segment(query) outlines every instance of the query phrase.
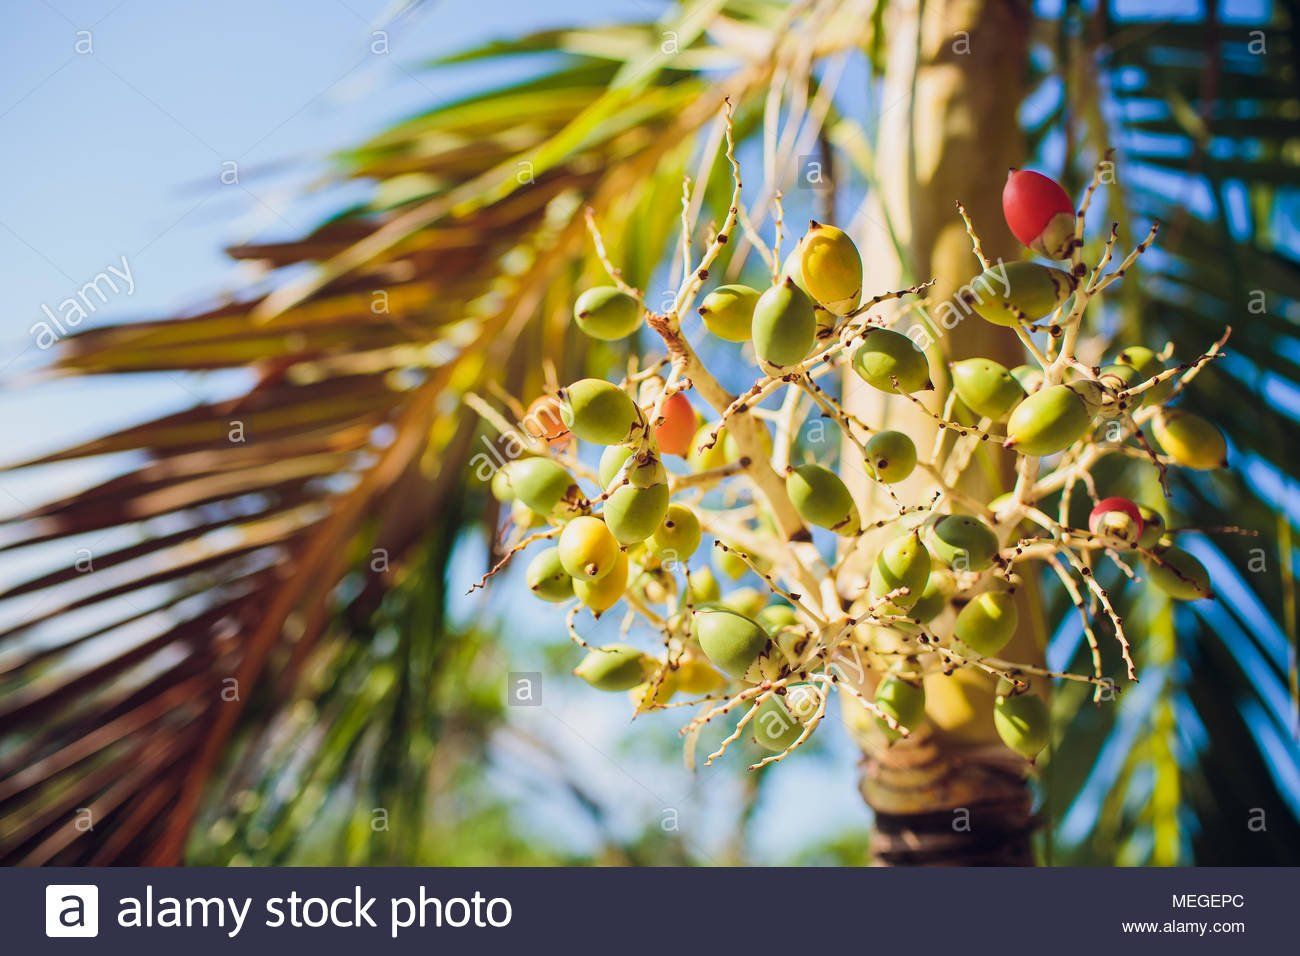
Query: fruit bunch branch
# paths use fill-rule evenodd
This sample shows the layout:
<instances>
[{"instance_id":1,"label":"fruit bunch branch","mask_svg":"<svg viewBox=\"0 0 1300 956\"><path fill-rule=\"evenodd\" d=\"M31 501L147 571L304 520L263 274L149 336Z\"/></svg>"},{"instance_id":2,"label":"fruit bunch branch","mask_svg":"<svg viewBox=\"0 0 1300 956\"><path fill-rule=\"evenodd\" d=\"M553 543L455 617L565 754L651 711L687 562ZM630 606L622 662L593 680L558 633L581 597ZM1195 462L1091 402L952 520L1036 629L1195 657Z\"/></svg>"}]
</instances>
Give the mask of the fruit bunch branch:
<instances>
[{"instance_id":1,"label":"fruit bunch branch","mask_svg":"<svg viewBox=\"0 0 1300 956\"><path fill-rule=\"evenodd\" d=\"M872 713L887 741L924 730L926 677L969 668L998 681L994 720L1006 745L1031 760L1046 743L1048 729L1040 682L1068 679L1110 689L1097 622L1108 620L1128 682L1138 680L1132 635L1098 574L1102 565L1184 601L1210 596L1207 571L1174 538L1160 509L1102 493L1094 468L1110 454L1152 464L1163 483L1169 468L1218 468L1227 448L1214 424L1171 405L1222 350L1228 334L1191 361L1166 368L1167 354L1133 343L1104 365L1088 365L1077 356L1089 306L1133 267L1157 236L1158 224L1115 265L1119 226L1111 226L1090 269L1085 263L1086 218L1109 154L1075 206L1057 183L1035 172L1013 169L1002 194L1010 230L1038 257L1068 263L1069 271L1034 260L991 262L962 203L956 206L982 270L948 304L929 301L930 282L864 297L865 271L854 240L836 227L814 221L782 263L779 233L768 246L744 200L728 103L720 135L732 186L726 214L693 258L703 181L682 187L681 279L663 313L647 308L641 293L626 283L591 211L586 217L596 256L612 283L585 290L574 305L574 325L596 340L623 341L647 325L662 346L635 357L622 380L583 379L536 398L515 422L478 395L468 401L517 453L484 477L511 511L506 553L475 587L479 588L528 550L527 585L543 601L569 605L565 630L586 653L574 672L597 689L632 692L635 712L698 706L682 731L689 761L706 726L740 715L704 763L718 759L747 734L768 753L752 769L781 761L812 737L837 689ZM1016 589L1028 575L1055 575L1082 622L1092 673L1057 672L1000 656L1017 627ZM1011 370L985 357L949 363L950 391L935 395L927 354L895 326L907 314L944 307L1012 331L1024 346L1027 363ZM908 434L877 426L846 410L838 383L847 377L924 412L938 428L927 458ZM732 283L705 289L738 230L763 259L765 289ZM1016 456L1015 484L989 500L970 492L962 476L973 463L1004 448ZM584 610L597 619L621 603L626 607L618 642L596 646L579 633ZM864 471L891 507L866 519L840 472ZM709 355L739 344L718 361L753 371L749 387L731 395L695 344L711 340ZM927 479L923 500L905 500L896 489L915 472ZM1071 524L1079 486L1092 502L1085 528ZM856 580L849 570L864 550L873 556L868 581ZM693 342L684 325L693 308L703 321L702 337ZM774 229L784 228L777 191ZM820 427L834 442L811 438Z\"/></svg>"}]
</instances>

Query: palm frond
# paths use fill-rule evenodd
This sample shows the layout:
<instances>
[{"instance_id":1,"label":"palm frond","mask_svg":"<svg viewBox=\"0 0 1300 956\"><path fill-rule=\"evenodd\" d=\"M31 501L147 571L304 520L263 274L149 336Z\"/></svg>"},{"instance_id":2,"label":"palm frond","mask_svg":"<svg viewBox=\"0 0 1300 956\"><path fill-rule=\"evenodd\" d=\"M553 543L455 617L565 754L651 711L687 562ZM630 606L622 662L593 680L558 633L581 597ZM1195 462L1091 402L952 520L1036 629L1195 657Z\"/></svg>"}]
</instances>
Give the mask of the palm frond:
<instances>
[{"instance_id":1,"label":"palm frond","mask_svg":"<svg viewBox=\"0 0 1300 956\"><path fill-rule=\"evenodd\" d=\"M1292 531L1297 521L1295 422L1300 414L1300 244L1285 223L1294 220L1300 164L1300 82L1295 57L1296 5L1282 2L1259 17L1220 23L1214 5L1186 23L1104 17L1096 33L1097 83L1068 87L1041 132L1048 149L1065 116L1085 117L1086 133L1067 140L1116 144L1122 216L1135 231L1158 219L1164 224L1161 240L1113 320L1121 344L1141 338L1173 344L1177 354L1195 354L1231 325L1231 358L1206 373L1182 403L1219 421L1233 445L1231 470L1179 475L1167 506L1172 526L1208 529L1190 541L1215 577L1218 601L1191 610L1145 598L1131 609L1145 630L1144 669L1156 687L1139 687L1123 702L1113 722L1075 699L1060 710L1071 714L1065 744L1082 766L1060 772L1058 785L1074 799L1063 818L1065 858L1074 862L1179 863L1284 863L1300 851L1300 724L1295 693L1296 641ZM1113 478L1142 500L1160 501L1152 469L1137 466ZM1068 11L1060 30L1083 29ZM1057 647L1063 654L1078 638L1069 632ZM1213 530L1244 527L1252 537Z\"/></svg>"}]
</instances>

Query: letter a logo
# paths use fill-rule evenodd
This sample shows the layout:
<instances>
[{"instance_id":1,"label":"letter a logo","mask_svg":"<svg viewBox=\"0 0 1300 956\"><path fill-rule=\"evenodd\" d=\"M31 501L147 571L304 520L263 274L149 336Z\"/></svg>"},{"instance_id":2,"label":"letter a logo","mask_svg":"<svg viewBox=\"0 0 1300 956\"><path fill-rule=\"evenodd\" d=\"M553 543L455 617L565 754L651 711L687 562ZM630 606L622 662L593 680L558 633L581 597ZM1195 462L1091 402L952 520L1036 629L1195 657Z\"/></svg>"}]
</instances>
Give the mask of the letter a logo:
<instances>
[{"instance_id":1,"label":"letter a logo","mask_svg":"<svg viewBox=\"0 0 1300 956\"><path fill-rule=\"evenodd\" d=\"M98 933L98 889L96 885L47 885L46 890L45 920L47 937L96 937Z\"/></svg>"}]
</instances>

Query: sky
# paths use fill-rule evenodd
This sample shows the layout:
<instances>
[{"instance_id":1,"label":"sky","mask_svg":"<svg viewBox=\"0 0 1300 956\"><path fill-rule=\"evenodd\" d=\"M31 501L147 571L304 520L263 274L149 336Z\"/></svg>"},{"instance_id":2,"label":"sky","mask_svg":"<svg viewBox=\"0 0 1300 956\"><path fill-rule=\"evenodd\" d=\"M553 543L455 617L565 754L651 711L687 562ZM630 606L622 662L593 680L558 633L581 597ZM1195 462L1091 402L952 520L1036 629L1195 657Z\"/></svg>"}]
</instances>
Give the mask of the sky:
<instances>
[{"instance_id":1,"label":"sky","mask_svg":"<svg viewBox=\"0 0 1300 956\"><path fill-rule=\"evenodd\" d=\"M221 252L226 244L298 235L358 193L319 188L329 152L358 143L396 120L464 91L508 78L468 67L432 74L419 66L430 58L491 38L593 19L591 3L445 0L426 3L419 15L390 22L390 0L240 0L219 4L126 0L31 0L8 12L9 29L0 36L0 171L0 248L6 307L0 311L0 462L16 461L222 393L237 384L222 376L153 375L34 384L33 376L49 357L37 334L66 299L102 274L117 284L79 325L84 327L181 313L247 283L252 275ZM624 814L630 833L662 804L693 803L717 822L701 826L722 836L735 793L724 777L692 778L682 769L619 751L629 707L577 686L554 689L547 715L524 715L536 732L555 738L579 773ZM808 759L776 780L757 818L762 860L779 860L810 838L866 823L847 742L836 739L827 758ZM103 477L116 463L106 461L0 475L0 514L10 514ZM532 801L536 825L580 848L591 836L559 796ZM542 661L542 638L561 633L562 617L533 616L539 624L510 637L512 669L525 670ZM663 6L650 0L602 0L600 20L655 17ZM0 586L32 573L12 566L0 570ZM821 811L790 816L794 806Z\"/></svg>"},{"instance_id":2,"label":"sky","mask_svg":"<svg viewBox=\"0 0 1300 956\"><path fill-rule=\"evenodd\" d=\"M213 384L169 375L164 389L155 381L74 383L34 393L21 375L45 361L36 330L62 302L112 266L131 277L80 323L82 328L129 318L173 314L241 284L248 276L220 252L228 243L300 233L346 198L347 193L308 194L329 151L355 143L394 120L484 80L472 67L433 78L419 67L428 58L481 40L576 19L590 6L571 0L534 4L438 0L424 4L420 15L388 22L393 0L241 0L218 4L179 4L150 0L32 0L7 13L10 27L0 38L0 159L0 249L6 305L0 316L0 419L5 420L3 460L10 461L195 400ZM613 20L647 14L647 0L603 2L602 14ZM24 482L8 477L0 485L0 513L19 506Z\"/></svg>"}]
</instances>

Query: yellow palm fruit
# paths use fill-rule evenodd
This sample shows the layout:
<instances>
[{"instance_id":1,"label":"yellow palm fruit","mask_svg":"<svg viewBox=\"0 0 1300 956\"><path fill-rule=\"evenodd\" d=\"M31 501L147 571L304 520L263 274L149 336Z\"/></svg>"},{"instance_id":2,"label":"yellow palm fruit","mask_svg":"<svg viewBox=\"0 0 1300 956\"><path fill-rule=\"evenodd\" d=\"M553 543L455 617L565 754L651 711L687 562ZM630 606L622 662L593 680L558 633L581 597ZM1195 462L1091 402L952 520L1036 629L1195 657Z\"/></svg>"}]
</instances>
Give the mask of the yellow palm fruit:
<instances>
[{"instance_id":1,"label":"yellow palm fruit","mask_svg":"<svg viewBox=\"0 0 1300 956\"><path fill-rule=\"evenodd\" d=\"M561 533L558 546L559 557L565 570L577 581L593 581L604 578L614 567L620 554L619 543L605 523L600 518L588 515L575 518L567 524Z\"/></svg>"},{"instance_id":2,"label":"yellow palm fruit","mask_svg":"<svg viewBox=\"0 0 1300 956\"><path fill-rule=\"evenodd\" d=\"M1227 463L1227 446L1223 435L1213 423L1195 414L1178 409L1162 409L1158 412L1153 424L1153 433L1160 447L1176 464L1197 470L1210 470L1225 467Z\"/></svg>"},{"instance_id":3,"label":"yellow palm fruit","mask_svg":"<svg viewBox=\"0 0 1300 956\"><path fill-rule=\"evenodd\" d=\"M574 578L574 591L580 602L598 616L616 604L626 591L629 572L629 562L626 554L620 552L611 570L600 579L589 581Z\"/></svg>"},{"instance_id":4,"label":"yellow palm fruit","mask_svg":"<svg viewBox=\"0 0 1300 956\"><path fill-rule=\"evenodd\" d=\"M753 316L760 294L757 290L744 285L734 284L719 287L707 295L698 309L706 327L714 335L727 341L738 342L748 341L751 337Z\"/></svg>"},{"instance_id":5,"label":"yellow palm fruit","mask_svg":"<svg viewBox=\"0 0 1300 956\"><path fill-rule=\"evenodd\" d=\"M846 233L835 227L811 221L808 231L799 243L799 269L804 287L810 296L829 311L837 315L844 315L856 308L860 300L863 281L863 266L857 247Z\"/></svg>"}]
</instances>

